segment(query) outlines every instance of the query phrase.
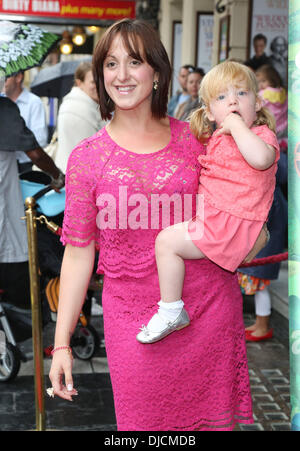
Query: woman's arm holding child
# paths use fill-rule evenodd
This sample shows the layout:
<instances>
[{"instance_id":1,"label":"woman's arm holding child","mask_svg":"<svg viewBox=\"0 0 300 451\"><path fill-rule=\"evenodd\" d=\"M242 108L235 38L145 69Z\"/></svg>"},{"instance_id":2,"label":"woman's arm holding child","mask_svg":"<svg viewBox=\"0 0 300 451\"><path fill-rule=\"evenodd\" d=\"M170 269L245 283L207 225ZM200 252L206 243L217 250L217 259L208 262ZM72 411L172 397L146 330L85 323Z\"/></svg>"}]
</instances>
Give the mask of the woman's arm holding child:
<instances>
[{"instance_id":1,"label":"woman's arm holding child","mask_svg":"<svg viewBox=\"0 0 300 451\"><path fill-rule=\"evenodd\" d=\"M249 129L241 117L234 113L230 113L225 119L218 133L219 134L231 134L235 141L241 153L250 166L259 170L264 170L269 168L274 163L276 156L275 149L271 146L267 144L258 136Z\"/></svg>"}]
</instances>

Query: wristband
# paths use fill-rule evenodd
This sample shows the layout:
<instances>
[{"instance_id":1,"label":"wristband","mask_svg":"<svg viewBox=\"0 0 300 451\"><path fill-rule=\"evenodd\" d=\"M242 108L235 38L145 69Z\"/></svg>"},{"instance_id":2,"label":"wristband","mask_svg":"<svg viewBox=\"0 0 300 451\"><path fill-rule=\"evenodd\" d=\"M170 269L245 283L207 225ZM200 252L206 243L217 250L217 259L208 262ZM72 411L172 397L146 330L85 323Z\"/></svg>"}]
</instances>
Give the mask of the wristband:
<instances>
[{"instance_id":1,"label":"wristband","mask_svg":"<svg viewBox=\"0 0 300 451\"><path fill-rule=\"evenodd\" d=\"M56 351L65 350L69 351L68 352L71 356L72 358L72 351L70 347L71 346L61 346L54 348L51 352L52 357Z\"/></svg>"}]
</instances>

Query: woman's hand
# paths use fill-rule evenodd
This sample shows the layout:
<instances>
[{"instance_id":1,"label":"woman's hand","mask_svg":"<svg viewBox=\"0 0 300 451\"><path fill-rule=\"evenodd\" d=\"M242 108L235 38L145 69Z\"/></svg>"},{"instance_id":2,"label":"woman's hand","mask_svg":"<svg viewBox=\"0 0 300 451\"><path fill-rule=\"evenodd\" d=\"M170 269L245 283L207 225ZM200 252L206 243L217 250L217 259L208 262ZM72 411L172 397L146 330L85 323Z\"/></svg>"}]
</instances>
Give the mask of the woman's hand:
<instances>
[{"instance_id":1,"label":"woman's hand","mask_svg":"<svg viewBox=\"0 0 300 451\"><path fill-rule=\"evenodd\" d=\"M53 355L53 359L49 376L52 383L54 394L66 400L72 401L72 396L78 394L73 385L72 372L73 361L69 346L70 339L76 327L92 274L95 258L95 243L94 239L91 243L84 247L77 247L70 244L67 244L65 249L60 276L59 302L57 316Z\"/></svg>"},{"instance_id":2,"label":"woman's hand","mask_svg":"<svg viewBox=\"0 0 300 451\"><path fill-rule=\"evenodd\" d=\"M265 247L268 242L269 238L269 233L266 224L264 224L258 237L254 245L254 246L250 252L242 263L247 263L251 262L260 251Z\"/></svg>"},{"instance_id":3,"label":"woman's hand","mask_svg":"<svg viewBox=\"0 0 300 451\"><path fill-rule=\"evenodd\" d=\"M72 374L73 358L71 353L65 350L60 350L54 353L51 367L49 377L51 381L54 394L64 399L69 401L73 401L72 396L76 396L78 393L76 389L74 389L73 384ZM63 385L63 375L64 379L65 385Z\"/></svg>"}]
</instances>

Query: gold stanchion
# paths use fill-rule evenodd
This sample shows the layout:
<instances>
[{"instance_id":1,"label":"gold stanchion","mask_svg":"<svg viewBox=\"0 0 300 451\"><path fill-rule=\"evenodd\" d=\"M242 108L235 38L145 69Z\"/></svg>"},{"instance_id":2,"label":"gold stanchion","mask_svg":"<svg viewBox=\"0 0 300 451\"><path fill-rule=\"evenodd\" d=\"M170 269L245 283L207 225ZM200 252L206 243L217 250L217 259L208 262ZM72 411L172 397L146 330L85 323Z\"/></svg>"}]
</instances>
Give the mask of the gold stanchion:
<instances>
[{"instance_id":1,"label":"gold stanchion","mask_svg":"<svg viewBox=\"0 0 300 451\"><path fill-rule=\"evenodd\" d=\"M35 378L35 396L36 418L36 431L45 431L44 387L43 349L42 338L42 317L40 295L40 290L38 268L37 235L35 199L31 197L25 199L26 211L26 216L28 243L29 268L30 280L31 305L32 315L32 326L33 346L34 356Z\"/></svg>"}]
</instances>

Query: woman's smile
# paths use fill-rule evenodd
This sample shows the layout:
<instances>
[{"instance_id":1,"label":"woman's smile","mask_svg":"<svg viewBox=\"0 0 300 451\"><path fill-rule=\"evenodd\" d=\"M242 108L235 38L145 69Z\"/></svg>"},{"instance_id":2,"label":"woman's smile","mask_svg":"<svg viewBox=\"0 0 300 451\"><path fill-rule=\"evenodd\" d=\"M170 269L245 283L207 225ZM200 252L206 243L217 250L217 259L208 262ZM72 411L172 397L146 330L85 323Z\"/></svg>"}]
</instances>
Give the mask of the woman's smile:
<instances>
[{"instance_id":1,"label":"woman's smile","mask_svg":"<svg viewBox=\"0 0 300 451\"><path fill-rule=\"evenodd\" d=\"M127 95L131 93L135 88L135 86L133 85L127 85L125 86L116 86L117 91L122 95Z\"/></svg>"}]
</instances>

